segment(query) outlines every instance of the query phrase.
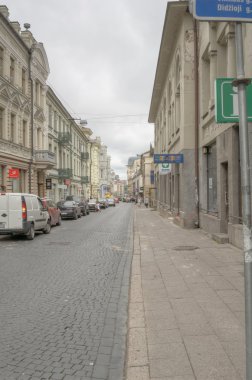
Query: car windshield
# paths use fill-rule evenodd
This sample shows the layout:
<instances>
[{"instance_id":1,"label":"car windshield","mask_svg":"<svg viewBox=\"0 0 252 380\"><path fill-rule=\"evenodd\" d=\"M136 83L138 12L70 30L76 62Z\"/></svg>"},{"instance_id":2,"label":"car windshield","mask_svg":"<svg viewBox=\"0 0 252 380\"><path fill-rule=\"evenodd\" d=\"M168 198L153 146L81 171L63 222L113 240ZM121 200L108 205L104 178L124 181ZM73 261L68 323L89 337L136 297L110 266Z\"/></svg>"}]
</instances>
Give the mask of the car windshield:
<instances>
[{"instance_id":1,"label":"car windshield","mask_svg":"<svg viewBox=\"0 0 252 380\"><path fill-rule=\"evenodd\" d=\"M73 201L66 201L64 204L64 206L69 207L71 207L75 205L75 202Z\"/></svg>"}]
</instances>

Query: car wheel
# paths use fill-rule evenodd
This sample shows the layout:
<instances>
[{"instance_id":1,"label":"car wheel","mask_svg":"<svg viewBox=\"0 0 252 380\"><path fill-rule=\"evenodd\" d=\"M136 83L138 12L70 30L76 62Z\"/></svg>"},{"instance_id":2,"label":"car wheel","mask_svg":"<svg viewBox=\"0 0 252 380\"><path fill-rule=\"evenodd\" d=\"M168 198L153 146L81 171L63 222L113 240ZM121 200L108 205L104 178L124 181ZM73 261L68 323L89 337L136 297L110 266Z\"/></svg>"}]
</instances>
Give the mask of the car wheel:
<instances>
[{"instance_id":1,"label":"car wheel","mask_svg":"<svg viewBox=\"0 0 252 380\"><path fill-rule=\"evenodd\" d=\"M62 222L62 219L60 215L59 216L58 223L55 225L60 226Z\"/></svg>"},{"instance_id":2,"label":"car wheel","mask_svg":"<svg viewBox=\"0 0 252 380\"><path fill-rule=\"evenodd\" d=\"M28 232L26 235L27 239L29 240L33 240L35 236L35 233L34 226L35 225L31 224Z\"/></svg>"},{"instance_id":3,"label":"car wheel","mask_svg":"<svg viewBox=\"0 0 252 380\"><path fill-rule=\"evenodd\" d=\"M46 226L43 230L43 233L48 234L50 233L51 229L51 224L50 220L48 220Z\"/></svg>"},{"instance_id":4,"label":"car wheel","mask_svg":"<svg viewBox=\"0 0 252 380\"><path fill-rule=\"evenodd\" d=\"M82 217L82 213L81 212L78 216L78 218L81 218Z\"/></svg>"}]
</instances>

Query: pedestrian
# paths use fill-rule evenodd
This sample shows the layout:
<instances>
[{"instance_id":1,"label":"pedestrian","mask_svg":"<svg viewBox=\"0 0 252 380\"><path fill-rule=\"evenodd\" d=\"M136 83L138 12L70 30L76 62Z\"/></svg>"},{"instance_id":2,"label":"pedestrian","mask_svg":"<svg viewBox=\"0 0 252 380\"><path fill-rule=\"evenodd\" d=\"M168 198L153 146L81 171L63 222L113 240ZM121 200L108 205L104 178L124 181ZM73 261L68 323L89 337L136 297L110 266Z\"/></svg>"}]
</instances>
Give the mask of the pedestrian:
<instances>
[{"instance_id":1,"label":"pedestrian","mask_svg":"<svg viewBox=\"0 0 252 380\"><path fill-rule=\"evenodd\" d=\"M100 204L98 201L96 204L96 211L98 212L102 211L100 209Z\"/></svg>"},{"instance_id":2,"label":"pedestrian","mask_svg":"<svg viewBox=\"0 0 252 380\"><path fill-rule=\"evenodd\" d=\"M148 197L145 197L144 202L145 207L148 208L149 202L149 201Z\"/></svg>"}]
</instances>

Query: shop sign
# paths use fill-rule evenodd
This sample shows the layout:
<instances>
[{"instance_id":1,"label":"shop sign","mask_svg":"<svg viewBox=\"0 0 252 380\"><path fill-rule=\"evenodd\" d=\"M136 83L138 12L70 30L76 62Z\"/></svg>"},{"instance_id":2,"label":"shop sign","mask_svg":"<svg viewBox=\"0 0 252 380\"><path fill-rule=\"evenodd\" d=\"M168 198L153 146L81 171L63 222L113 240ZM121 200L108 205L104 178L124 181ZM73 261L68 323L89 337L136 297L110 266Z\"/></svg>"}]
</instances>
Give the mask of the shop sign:
<instances>
[{"instance_id":1,"label":"shop sign","mask_svg":"<svg viewBox=\"0 0 252 380\"><path fill-rule=\"evenodd\" d=\"M182 154L154 154L154 163L158 164L167 163L182 164L184 161L184 155Z\"/></svg>"},{"instance_id":2,"label":"shop sign","mask_svg":"<svg viewBox=\"0 0 252 380\"><path fill-rule=\"evenodd\" d=\"M65 179L64 182L65 185L70 185L71 184L71 180L69 179Z\"/></svg>"},{"instance_id":3,"label":"shop sign","mask_svg":"<svg viewBox=\"0 0 252 380\"><path fill-rule=\"evenodd\" d=\"M11 169L13 168L9 169L9 178L19 178L19 169Z\"/></svg>"},{"instance_id":4,"label":"shop sign","mask_svg":"<svg viewBox=\"0 0 252 380\"><path fill-rule=\"evenodd\" d=\"M159 164L159 174L161 175L165 175L171 173L171 164L167 163L161 163L163 164Z\"/></svg>"}]
</instances>

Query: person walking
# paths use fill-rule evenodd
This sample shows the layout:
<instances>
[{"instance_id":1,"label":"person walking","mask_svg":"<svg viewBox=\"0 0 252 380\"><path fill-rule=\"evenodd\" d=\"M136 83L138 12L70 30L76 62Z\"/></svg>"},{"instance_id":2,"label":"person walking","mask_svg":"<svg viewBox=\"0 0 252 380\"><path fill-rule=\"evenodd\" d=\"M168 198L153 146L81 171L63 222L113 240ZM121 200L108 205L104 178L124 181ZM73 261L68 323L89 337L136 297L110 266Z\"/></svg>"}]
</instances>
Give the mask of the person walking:
<instances>
[{"instance_id":1,"label":"person walking","mask_svg":"<svg viewBox=\"0 0 252 380\"><path fill-rule=\"evenodd\" d=\"M145 207L148 208L149 202L149 201L148 197L145 197L144 202Z\"/></svg>"}]
</instances>

